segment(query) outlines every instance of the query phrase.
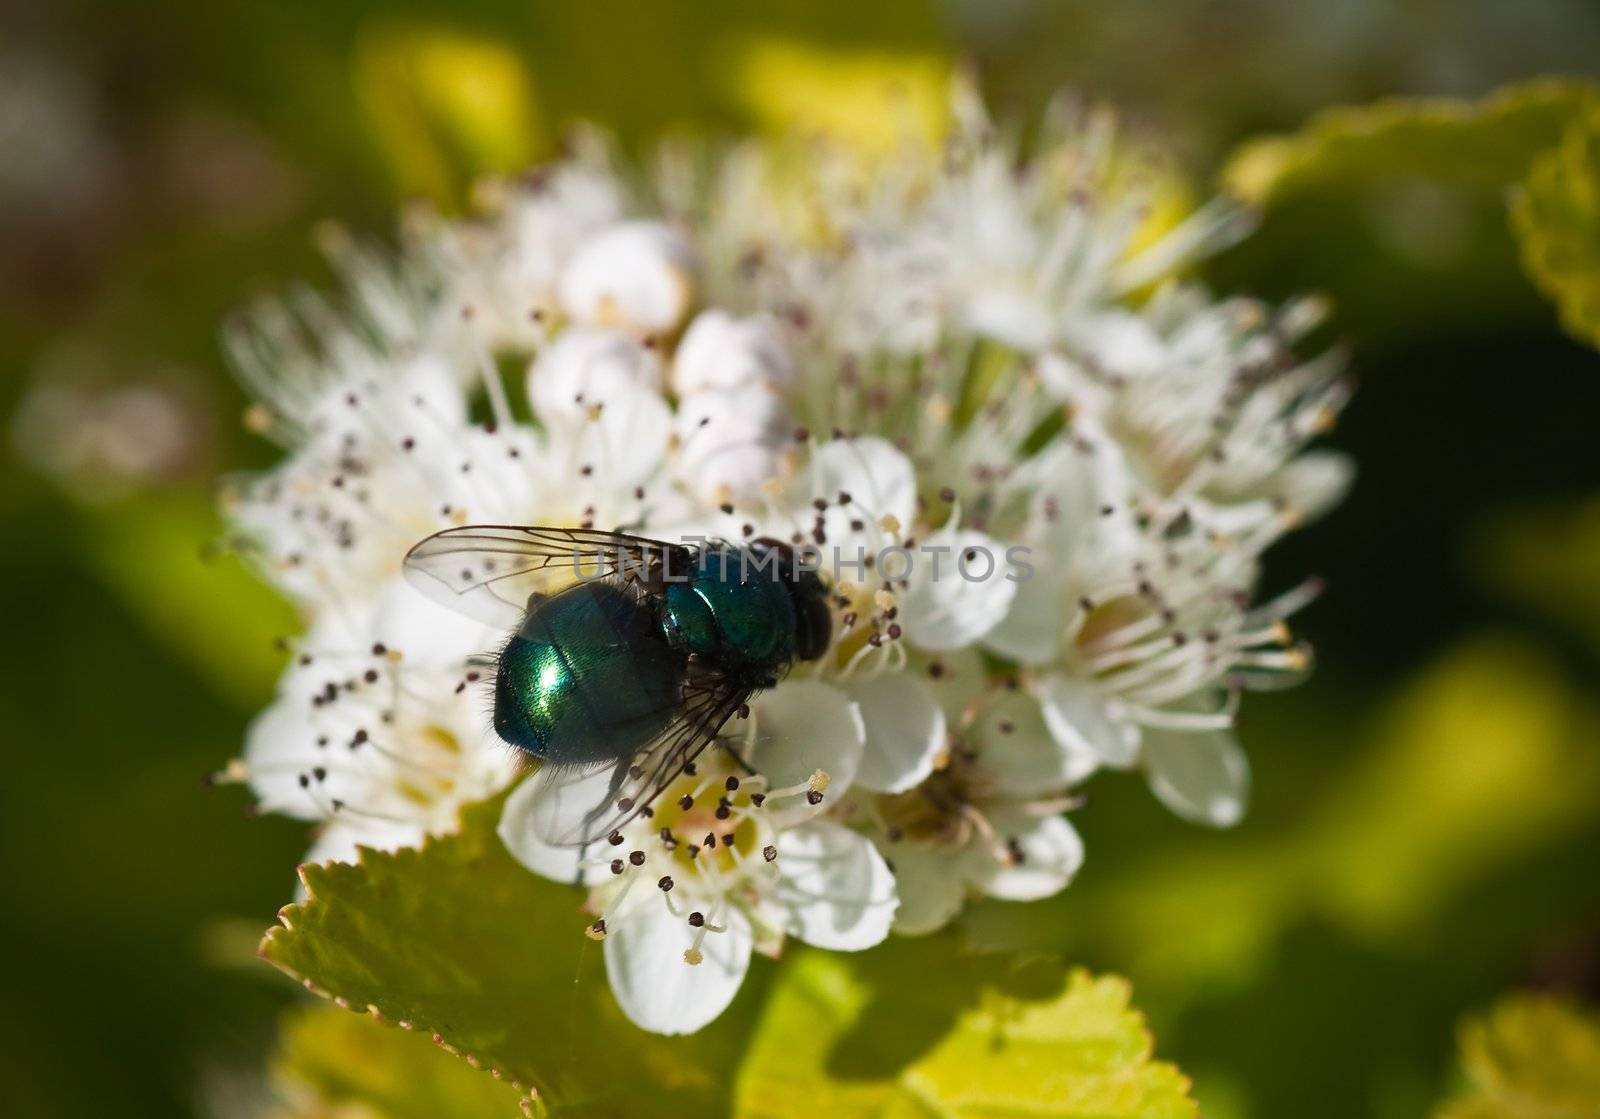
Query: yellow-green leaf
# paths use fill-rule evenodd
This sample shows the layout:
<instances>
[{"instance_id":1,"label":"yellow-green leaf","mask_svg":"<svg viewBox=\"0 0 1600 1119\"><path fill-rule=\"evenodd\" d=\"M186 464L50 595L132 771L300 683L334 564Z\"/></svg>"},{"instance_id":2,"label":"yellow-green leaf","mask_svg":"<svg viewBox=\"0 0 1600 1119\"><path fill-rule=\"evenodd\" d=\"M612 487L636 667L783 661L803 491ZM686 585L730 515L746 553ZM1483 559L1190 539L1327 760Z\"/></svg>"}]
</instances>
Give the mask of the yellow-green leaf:
<instances>
[{"instance_id":1,"label":"yellow-green leaf","mask_svg":"<svg viewBox=\"0 0 1600 1119\"><path fill-rule=\"evenodd\" d=\"M1554 145L1571 119L1595 94L1595 87L1585 82L1549 78L1504 88L1481 100L1391 98L1364 106L1336 107L1320 113L1294 135L1260 139L1246 143L1229 159L1222 176L1224 185L1244 202L1267 206L1301 189L1323 183L1350 184L1361 179L1409 177L1500 186L1513 182L1523 174L1536 155Z\"/></svg>"},{"instance_id":2,"label":"yellow-green leaf","mask_svg":"<svg viewBox=\"0 0 1600 1119\"><path fill-rule=\"evenodd\" d=\"M274 1066L274 1086L286 1106L287 1117L310 1119L353 1113L391 1119L517 1119L521 1093L513 1086L477 1072L432 1041L427 1034L403 1030L324 1004L299 1008L285 1017L280 1028L279 1049Z\"/></svg>"},{"instance_id":3,"label":"yellow-green leaf","mask_svg":"<svg viewBox=\"0 0 1600 1119\"><path fill-rule=\"evenodd\" d=\"M1536 159L1527 176L1513 194L1511 211L1525 269L1538 287L1555 303L1563 325L1574 337L1600 347L1600 102L1593 102L1569 124L1559 144Z\"/></svg>"},{"instance_id":4,"label":"yellow-green leaf","mask_svg":"<svg viewBox=\"0 0 1600 1119\"><path fill-rule=\"evenodd\" d=\"M693 1037L666 1038L644 1033L625 1019L607 988L599 947L583 936L582 892L537 878L511 859L494 833L502 802L498 798L466 809L460 833L394 853L363 852L359 865L307 866L302 872L309 899L282 911L282 926L270 930L261 947L263 957L321 994L440 1039L468 1060L535 1095L551 1116L719 1114L727 1110L726 1097L759 982L753 974L741 999L713 1025Z\"/></svg>"},{"instance_id":5,"label":"yellow-green leaf","mask_svg":"<svg viewBox=\"0 0 1600 1119\"><path fill-rule=\"evenodd\" d=\"M950 939L894 940L868 953L853 956L807 951L786 962L752 1041L738 1080L736 1114L751 1118L821 1115L844 1117L942 1116L958 1119L1025 1115L1061 1119L1177 1119L1196 1115L1187 1079L1172 1065L1152 1060L1152 1042L1140 1015L1130 1008L1126 981L1041 965L1017 970L995 957L959 958Z\"/></svg>"},{"instance_id":6,"label":"yellow-green leaf","mask_svg":"<svg viewBox=\"0 0 1600 1119\"><path fill-rule=\"evenodd\" d=\"M1591 1119L1600 1114L1600 1019L1560 1000L1546 996L1516 995L1504 999L1485 1016L1466 1021L1460 1033L1461 1062L1470 1088L1438 1111L1436 1119Z\"/></svg>"}]
</instances>

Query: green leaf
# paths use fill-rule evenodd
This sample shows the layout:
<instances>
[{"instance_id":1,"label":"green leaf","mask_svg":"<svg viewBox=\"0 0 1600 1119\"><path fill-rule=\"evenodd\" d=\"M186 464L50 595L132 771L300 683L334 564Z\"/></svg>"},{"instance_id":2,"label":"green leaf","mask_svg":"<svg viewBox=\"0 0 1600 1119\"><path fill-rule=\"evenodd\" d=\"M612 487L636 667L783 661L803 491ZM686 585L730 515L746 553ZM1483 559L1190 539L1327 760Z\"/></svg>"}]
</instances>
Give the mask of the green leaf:
<instances>
[{"instance_id":1,"label":"green leaf","mask_svg":"<svg viewBox=\"0 0 1600 1119\"><path fill-rule=\"evenodd\" d=\"M1600 1113L1600 1020L1560 1000L1546 996L1516 995L1504 999L1485 1016L1465 1022L1460 1033L1461 1060L1470 1088L1438 1111L1436 1119L1591 1119Z\"/></svg>"},{"instance_id":2,"label":"green leaf","mask_svg":"<svg viewBox=\"0 0 1600 1119\"><path fill-rule=\"evenodd\" d=\"M629 1114L651 1109L668 1114L721 1114L759 983L753 974L742 996L718 1021L694 1037L664 1038L643 1032L626 1020L608 990L599 947L583 936L582 891L540 879L512 860L495 835L501 797L465 809L460 833L394 853L363 851L359 865L328 864L301 869L309 899L285 909L262 943L262 956L316 992L436 1037L466 1058L534 1095L550 1114L564 1116Z\"/></svg>"},{"instance_id":3,"label":"green leaf","mask_svg":"<svg viewBox=\"0 0 1600 1119\"><path fill-rule=\"evenodd\" d=\"M315 1117L349 1113L358 1107L387 1119L435 1119L447 1115L463 1119L509 1119L520 1115L521 1094L512 1086L479 1073L421 1034L397 1029L325 1004L299 1008L283 1019L274 1071L275 1086L288 1104L288 1116Z\"/></svg>"},{"instance_id":4,"label":"green leaf","mask_svg":"<svg viewBox=\"0 0 1600 1119\"><path fill-rule=\"evenodd\" d=\"M1560 79L1545 79L1504 88L1477 102L1442 98L1420 99L1393 98L1362 106L1335 107L1318 114L1296 134L1248 141L1230 158L1222 174L1223 185L1243 201L1258 206L1272 205L1297 192L1330 182L1347 188L1358 179L1416 177L1503 187L1522 176L1535 156L1555 144L1572 118L1596 95L1590 83Z\"/></svg>"},{"instance_id":5,"label":"green leaf","mask_svg":"<svg viewBox=\"0 0 1600 1119\"><path fill-rule=\"evenodd\" d=\"M1556 305L1563 325L1575 338L1600 347L1600 103L1592 103L1569 124L1559 144L1538 158L1513 195L1511 211L1525 269L1534 282Z\"/></svg>"},{"instance_id":6,"label":"green leaf","mask_svg":"<svg viewBox=\"0 0 1600 1119\"><path fill-rule=\"evenodd\" d=\"M1248 141L1230 158L1221 176L1226 190L1263 212L1259 231L1213 263L1211 279L1220 286L1249 288L1275 300L1306 289L1324 292L1334 301L1338 332L1355 334L1369 345L1385 339L1509 326L1535 329L1547 320L1546 305L1526 279L1506 211L1509 193L1541 155L1556 145L1569 125L1595 98L1597 86L1579 81L1547 79L1507 87L1481 100L1389 99L1371 105L1326 109L1295 134Z\"/></svg>"},{"instance_id":7,"label":"green leaf","mask_svg":"<svg viewBox=\"0 0 1600 1119\"><path fill-rule=\"evenodd\" d=\"M1018 970L995 957L958 958L949 937L897 940L858 956L803 951L787 961L752 1040L738 1079L736 1113L751 1118L794 1115L995 1117L1024 1115L1092 1119L1192 1117L1196 1114L1187 1079L1172 1065L1151 1060L1152 1042L1140 1015L1130 1008L1127 982L1039 964Z\"/></svg>"}]
</instances>

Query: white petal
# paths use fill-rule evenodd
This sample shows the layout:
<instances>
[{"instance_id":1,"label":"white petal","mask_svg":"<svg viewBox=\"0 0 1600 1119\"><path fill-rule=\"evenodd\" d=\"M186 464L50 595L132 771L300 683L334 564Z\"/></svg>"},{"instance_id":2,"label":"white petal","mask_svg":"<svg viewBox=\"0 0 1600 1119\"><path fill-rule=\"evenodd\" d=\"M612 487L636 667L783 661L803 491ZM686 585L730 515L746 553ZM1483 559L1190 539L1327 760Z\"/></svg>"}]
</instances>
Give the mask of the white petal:
<instances>
[{"instance_id":1,"label":"white petal","mask_svg":"<svg viewBox=\"0 0 1600 1119\"><path fill-rule=\"evenodd\" d=\"M580 880L579 861L584 851L581 846L556 846L542 841L536 824L539 810L540 785L536 774L521 783L506 800L497 829L497 835L511 856L526 868L544 877L563 882L576 882Z\"/></svg>"},{"instance_id":2,"label":"white petal","mask_svg":"<svg viewBox=\"0 0 1600 1119\"><path fill-rule=\"evenodd\" d=\"M1010 577L1005 545L986 535L972 530L940 531L918 542L908 586L898 596L900 615L908 640L921 648L934 651L952 650L969 645L995 627L1006 616L1019 584Z\"/></svg>"},{"instance_id":3,"label":"white petal","mask_svg":"<svg viewBox=\"0 0 1600 1119\"><path fill-rule=\"evenodd\" d=\"M772 901L782 912L783 929L810 944L836 950L860 950L881 942L889 931L897 904L894 878L881 855L866 838L832 821L819 819L784 832L777 840L779 879Z\"/></svg>"},{"instance_id":4,"label":"white petal","mask_svg":"<svg viewBox=\"0 0 1600 1119\"><path fill-rule=\"evenodd\" d=\"M1045 348L1052 341L1053 329L1048 308L1029 293L996 285L984 285L969 297L964 317L967 326L973 333L993 338L1025 352L1035 353Z\"/></svg>"},{"instance_id":5,"label":"white petal","mask_svg":"<svg viewBox=\"0 0 1600 1119\"><path fill-rule=\"evenodd\" d=\"M824 517L829 546L862 540L871 555L882 545L882 533L870 525L865 533L855 533L849 527L851 520L865 515L878 522L888 516L898 522L902 533L909 531L915 514L916 491L914 469L909 459L889 442L872 436L832 440L818 447L812 457L811 468L805 480L801 502L808 506L813 499L821 499L830 505ZM841 507L836 503L840 493L852 496L852 507ZM845 558L855 560L853 553ZM809 509L803 516L811 517Z\"/></svg>"},{"instance_id":6,"label":"white petal","mask_svg":"<svg viewBox=\"0 0 1600 1119\"><path fill-rule=\"evenodd\" d=\"M1104 765L1119 768L1130 767L1136 759L1139 740L1139 728L1131 723L1115 718L1090 684L1067 675L1055 674L1042 680L1037 689L1044 719L1051 732L1063 747L1074 752L1096 755Z\"/></svg>"},{"instance_id":7,"label":"white petal","mask_svg":"<svg viewBox=\"0 0 1600 1119\"><path fill-rule=\"evenodd\" d=\"M676 465L687 483L710 504L749 496L780 472L780 466L793 444L791 415L784 400L768 387L754 384L732 389L699 391L680 400L675 422L679 451Z\"/></svg>"},{"instance_id":8,"label":"white petal","mask_svg":"<svg viewBox=\"0 0 1600 1119\"><path fill-rule=\"evenodd\" d=\"M1033 665L1045 664L1055 659L1059 651L1066 618L1062 609L1060 587L1053 573L1045 567L1041 558L1035 557L1029 560L1036 570L1015 584L1016 590L1004 618L983 636L981 644L997 653L1022 664Z\"/></svg>"},{"instance_id":9,"label":"white petal","mask_svg":"<svg viewBox=\"0 0 1600 1119\"><path fill-rule=\"evenodd\" d=\"M725 931L704 933L700 943L701 963L692 965L684 958L696 933L682 916L674 916L658 896L649 896L622 913L609 918L604 950L608 981L625 1015L641 1028L663 1034L694 1033L715 1019L732 1002L748 969L753 938L747 917L736 908L707 914L709 922L723 926Z\"/></svg>"},{"instance_id":10,"label":"white petal","mask_svg":"<svg viewBox=\"0 0 1600 1119\"><path fill-rule=\"evenodd\" d=\"M1128 311L1107 311L1087 317L1072 332L1071 340L1075 348L1092 356L1099 367L1121 376L1138 378L1160 372L1167 362L1167 347L1144 320Z\"/></svg>"},{"instance_id":11,"label":"white petal","mask_svg":"<svg viewBox=\"0 0 1600 1119\"><path fill-rule=\"evenodd\" d=\"M999 857L979 839L965 857L975 886L989 896L1014 901L1035 900L1053 895L1065 887L1083 864L1084 852L1082 841L1070 823L1060 815L1034 816L1013 809L988 812L989 823L1003 841L1012 841L1021 857L1019 862Z\"/></svg>"},{"instance_id":12,"label":"white petal","mask_svg":"<svg viewBox=\"0 0 1600 1119\"><path fill-rule=\"evenodd\" d=\"M959 913L964 903L966 892L965 882L958 862L945 850L903 843L885 844L883 849L892 866L899 902L892 930L903 935L924 935L943 927Z\"/></svg>"},{"instance_id":13,"label":"white petal","mask_svg":"<svg viewBox=\"0 0 1600 1119\"><path fill-rule=\"evenodd\" d=\"M665 334L677 329L694 301L696 265L689 243L670 227L655 221L626 221L600 231L579 248L561 276L558 294L563 307L577 321L598 325L621 326L648 333Z\"/></svg>"},{"instance_id":14,"label":"white petal","mask_svg":"<svg viewBox=\"0 0 1600 1119\"><path fill-rule=\"evenodd\" d=\"M629 398L643 393L658 395L662 379L661 364L656 354L625 334L614 330L575 326L563 332L529 367L527 393L540 419L546 426L573 429L592 423L592 407L598 405L608 410L625 405Z\"/></svg>"},{"instance_id":15,"label":"white petal","mask_svg":"<svg viewBox=\"0 0 1600 1119\"><path fill-rule=\"evenodd\" d=\"M620 332L587 328L569 328L530 367L528 389L533 408L551 435L550 454L544 457L555 472L545 483L552 494L571 494L576 480L573 476L581 465L592 468L592 484L603 493L624 490L657 474L671 437L672 414L660 393L661 367L655 354Z\"/></svg>"},{"instance_id":16,"label":"white petal","mask_svg":"<svg viewBox=\"0 0 1600 1119\"><path fill-rule=\"evenodd\" d=\"M365 821L359 824L332 822L322 828L301 862L308 863L340 862L353 864L358 861L359 847L381 851L393 851L418 845L424 840L425 834L420 826L384 821Z\"/></svg>"},{"instance_id":17,"label":"white petal","mask_svg":"<svg viewBox=\"0 0 1600 1119\"><path fill-rule=\"evenodd\" d=\"M679 396L685 396L708 390L725 390L742 387L761 386L773 390L785 389L793 378L793 364L774 320L768 314L737 318L721 310L713 309L703 312L692 321L679 344L674 359L673 385Z\"/></svg>"},{"instance_id":18,"label":"white petal","mask_svg":"<svg viewBox=\"0 0 1600 1119\"><path fill-rule=\"evenodd\" d=\"M328 814L326 806L310 796L300 782L300 777L322 762L315 743L320 732L309 718L310 703L295 696L285 696L275 701L258 715L247 728L243 756L248 774L248 784L261 810L285 814L302 819L320 819Z\"/></svg>"},{"instance_id":19,"label":"white petal","mask_svg":"<svg viewBox=\"0 0 1600 1119\"><path fill-rule=\"evenodd\" d=\"M1034 799L1058 794L1089 776L1100 764L1099 755L1077 743L1063 743L1049 731L1038 701L1019 690L1007 694L984 710L970 732L984 780L983 795L1009 799Z\"/></svg>"},{"instance_id":20,"label":"white petal","mask_svg":"<svg viewBox=\"0 0 1600 1119\"><path fill-rule=\"evenodd\" d=\"M1146 728L1143 735L1143 752L1148 781L1154 794L1175 813L1188 821L1218 827L1229 827L1242 818L1248 801L1250 777L1248 760L1230 731L1184 732Z\"/></svg>"},{"instance_id":21,"label":"white petal","mask_svg":"<svg viewBox=\"0 0 1600 1119\"><path fill-rule=\"evenodd\" d=\"M469 656L491 652L505 639L485 625L435 602L402 578L395 578L379 595L370 634L388 648L401 654L407 662L447 665L462 663Z\"/></svg>"},{"instance_id":22,"label":"white petal","mask_svg":"<svg viewBox=\"0 0 1600 1119\"><path fill-rule=\"evenodd\" d=\"M895 793L911 788L931 773L938 753L945 745L947 721L930 685L923 678L908 672L884 672L875 678L849 687L849 692L858 705L865 731L865 746L855 780L857 785L876 792Z\"/></svg>"},{"instance_id":23,"label":"white petal","mask_svg":"<svg viewBox=\"0 0 1600 1119\"><path fill-rule=\"evenodd\" d=\"M1311 451L1302 454L1284 466L1275 481L1277 492L1289 509L1299 517L1302 523L1316 520L1342 501L1354 479L1355 465L1348 456L1332 451Z\"/></svg>"},{"instance_id":24,"label":"white petal","mask_svg":"<svg viewBox=\"0 0 1600 1119\"><path fill-rule=\"evenodd\" d=\"M860 764L864 745L863 721L858 707L841 690L815 680L791 679L757 698L751 705L756 727L755 743L745 760L765 776L775 789L805 783L818 768L829 774L828 797L840 795L852 784Z\"/></svg>"},{"instance_id":25,"label":"white petal","mask_svg":"<svg viewBox=\"0 0 1600 1119\"><path fill-rule=\"evenodd\" d=\"M556 766L543 767L521 783L506 801L498 831L508 850L528 868L573 882L575 876L563 873L569 865L563 858L543 849L548 845L569 846L568 841L581 842L586 828L608 808L613 792L614 766L600 765L592 769Z\"/></svg>"}]
</instances>

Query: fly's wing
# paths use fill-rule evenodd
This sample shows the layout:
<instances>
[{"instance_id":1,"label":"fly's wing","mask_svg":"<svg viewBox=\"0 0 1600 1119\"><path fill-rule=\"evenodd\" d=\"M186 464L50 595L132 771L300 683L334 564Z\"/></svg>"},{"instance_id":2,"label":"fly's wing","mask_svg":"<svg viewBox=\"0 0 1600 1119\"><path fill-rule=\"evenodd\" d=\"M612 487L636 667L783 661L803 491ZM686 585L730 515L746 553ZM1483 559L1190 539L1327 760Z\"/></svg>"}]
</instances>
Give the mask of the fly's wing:
<instances>
[{"instance_id":1,"label":"fly's wing","mask_svg":"<svg viewBox=\"0 0 1600 1119\"><path fill-rule=\"evenodd\" d=\"M613 834L647 811L664 790L683 773L746 700L749 693L718 678L686 685L684 712L631 758L616 764L568 766L546 764L529 779L538 787L532 797L530 823L535 835L549 845L565 847L605 844Z\"/></svg>"},{"instance_id":2,"label":"fly's wing","mask_svg":"<svg viewBox=\"0 0 1600 1119\"><path fill-rule=\"evenodd\" d=\"M443 530L417 543L404 558L404 570L408 582L434 600L473 619L505 630L520 624L531 596L553 594L577 582L604 579L643 579L666 563L674 571L684 570L685 548L641 537L595 530L531 526L474 525Z\"/></svg>"}]
</instances>

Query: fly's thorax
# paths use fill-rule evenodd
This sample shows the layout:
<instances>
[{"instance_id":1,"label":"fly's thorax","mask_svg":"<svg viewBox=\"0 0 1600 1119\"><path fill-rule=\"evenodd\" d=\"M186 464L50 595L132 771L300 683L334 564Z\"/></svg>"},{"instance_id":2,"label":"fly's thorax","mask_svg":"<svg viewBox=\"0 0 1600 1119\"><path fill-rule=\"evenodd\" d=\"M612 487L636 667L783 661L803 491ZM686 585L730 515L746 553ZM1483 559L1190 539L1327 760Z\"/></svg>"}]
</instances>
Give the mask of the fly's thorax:
<instances>
[{"instance_id":1,"label":"fly's thorax","mask_svg":"<svg viewBox=\"0 0 1600 1119\"><path fill-rule=\"evenodd\" d=\"M709 658L729 673L740 675L779 676L796 657L797 613L789 586L773 561L741 548L709 548L699 555L687 582L667 587L661 624L668 638L682 650Z\"/></svg>"}]
</instances>

